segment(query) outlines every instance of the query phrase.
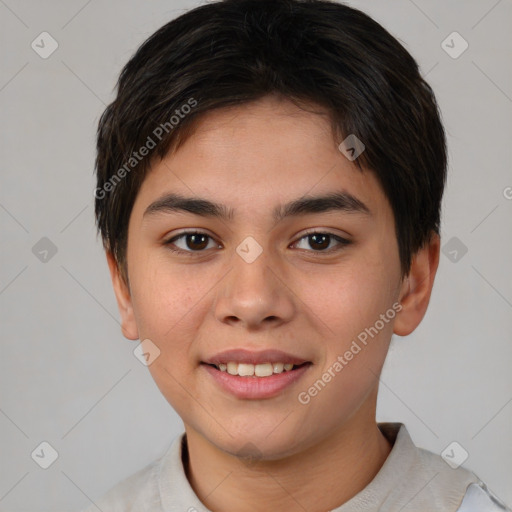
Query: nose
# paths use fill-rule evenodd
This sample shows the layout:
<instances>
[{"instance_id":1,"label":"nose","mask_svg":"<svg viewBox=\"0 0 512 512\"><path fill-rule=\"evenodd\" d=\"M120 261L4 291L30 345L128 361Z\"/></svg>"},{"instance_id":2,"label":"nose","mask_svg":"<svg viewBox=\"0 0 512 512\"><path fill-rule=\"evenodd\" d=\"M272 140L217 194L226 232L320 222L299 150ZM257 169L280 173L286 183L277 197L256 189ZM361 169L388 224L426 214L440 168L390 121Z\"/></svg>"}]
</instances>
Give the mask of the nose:
<instances>
[{"instance_id":1,"label":"nose","mask_svg":"<svg viewBox=\"0 0 512 512\"><path fill-rule=\"evenodd\" d=\"M281 266L270 256L269 252L264 250L254 261L250 262L245 260L236 253L233 257L232 269L227 275L218 291L215 304L215 315L218 321L234 326L239 326L249 330L259 330L280 325L290 321L296 310L294 299L294 294L287 282L286 276Z\"/></svg>"}]
</instances>

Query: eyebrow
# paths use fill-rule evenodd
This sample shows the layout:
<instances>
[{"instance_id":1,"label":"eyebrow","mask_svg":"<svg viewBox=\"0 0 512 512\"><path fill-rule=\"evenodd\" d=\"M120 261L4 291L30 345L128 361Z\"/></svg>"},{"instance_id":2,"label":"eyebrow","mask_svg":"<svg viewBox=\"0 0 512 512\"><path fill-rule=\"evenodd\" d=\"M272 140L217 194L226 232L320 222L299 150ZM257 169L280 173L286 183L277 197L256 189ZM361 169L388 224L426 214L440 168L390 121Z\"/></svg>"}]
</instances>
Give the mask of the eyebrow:
<instances>
[{"instance_id":1,"label":"eyebrow","mask_svg":"<svg viewBox=\"0 0 512 512\"><path fill-rule=\"evenodd\" d=\"M319 196L305 196L275 208L273 212L273 218L276 223L288 217L332 211L340 211L348 213L357 213L371 215L371 211L368 206L359 199L347 192L343 191ZM205 217L218 218L225 221L234 219L234 210L223 205L202 198L192 197L187 197L174 193L168 193L148 206L144 212L143 217L161 213L186 212Z\"/></svg>"}]
</instances>

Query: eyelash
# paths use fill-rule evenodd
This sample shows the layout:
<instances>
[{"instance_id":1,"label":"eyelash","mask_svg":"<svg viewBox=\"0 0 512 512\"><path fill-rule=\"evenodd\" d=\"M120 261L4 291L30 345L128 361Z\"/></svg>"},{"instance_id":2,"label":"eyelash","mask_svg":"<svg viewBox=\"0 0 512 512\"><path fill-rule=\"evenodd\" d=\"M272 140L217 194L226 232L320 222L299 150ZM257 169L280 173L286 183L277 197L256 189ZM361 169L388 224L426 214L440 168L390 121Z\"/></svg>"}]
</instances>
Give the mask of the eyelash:
<instances>
[{"instance_id":1,"label":"eyelash","mask_svg":"<svg viewBox=\"0 0 512 512\"><path fill-rule=\"evenodd\" d=\"M336 249L316 250L307 251L317 255L328 254L339 251L353 242L328 231L311 231L306 233L295 242L293 243L296 244L302 240L313 235L326 235L340 244ZM190 235L203 235L213 240L211 236L206 233L199 231L187 231L179 234L164 242L164 245L170 250L175 253L184 254L190 256L192 256L199 253L206 252L206 249L197 251L178 249L173 246L174 242L182 238L185 238Z\"/></svg>"}]
</instances>

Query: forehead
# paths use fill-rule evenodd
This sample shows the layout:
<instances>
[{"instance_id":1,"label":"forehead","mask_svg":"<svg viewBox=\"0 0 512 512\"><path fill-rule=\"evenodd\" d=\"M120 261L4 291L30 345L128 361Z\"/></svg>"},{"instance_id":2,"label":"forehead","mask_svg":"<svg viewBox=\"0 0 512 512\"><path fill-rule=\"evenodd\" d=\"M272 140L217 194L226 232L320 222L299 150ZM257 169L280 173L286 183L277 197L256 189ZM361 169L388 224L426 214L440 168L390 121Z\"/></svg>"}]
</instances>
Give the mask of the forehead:
<instances>
[{"instance_id":1,"label":"forehead","mask_svg":"<svg viewBox=\"0 0 512 512\"><path fill-rule=\"evenodd\" d=\"M329 116L318 107L304 110L288 101L272 97L267 97L256 102L207 112L198 122L193 133L178 150L155 162L140 189L135 206L141 216L149 204L166 193L175 192L188 197L202 197L231 208L235 216L245 215L249 218L265 209L274 212L280 205L300 197L343 191L357 198L377 213L390 207L373 172L359 168L339 151Z\"/></svg>"}]
</instances>

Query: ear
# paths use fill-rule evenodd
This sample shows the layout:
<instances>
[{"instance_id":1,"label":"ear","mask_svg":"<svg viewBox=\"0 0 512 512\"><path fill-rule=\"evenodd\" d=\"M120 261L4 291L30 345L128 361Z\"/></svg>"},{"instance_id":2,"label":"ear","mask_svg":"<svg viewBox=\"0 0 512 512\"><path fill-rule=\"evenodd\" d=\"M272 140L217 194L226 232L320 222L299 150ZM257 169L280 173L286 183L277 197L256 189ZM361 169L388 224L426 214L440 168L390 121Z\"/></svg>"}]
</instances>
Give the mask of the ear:
<instances>
[{"instance_id":1,"label":"ear","mask_svg":"<svg viewBox=\"0 0 512 512\"><path fill-rule=\"evenodd\" d=\"M133 340L137 340L139 337L138 331L135 320L130 291L121 274L117 263L111 252L107 251L107 260L111 276L113 286L121 318L121 329L124 336L128 339Z\"/></svg>"},{"instance_id":2,"label":"ear","mask_svg":"<svg viewBox=\"0 0 512 512\"><path fill-rule=\"evenodd\" d=\"M433 285L439 262L440 252L440 239L439 235L433 232L429 241L414 255L409 274L404 279L400 291L400 301L402 308L396 317L394 325L394 333L400 336L405 336L413 332L420 323L426 312L429 302Z\"/></svg>"}]
</instances>

